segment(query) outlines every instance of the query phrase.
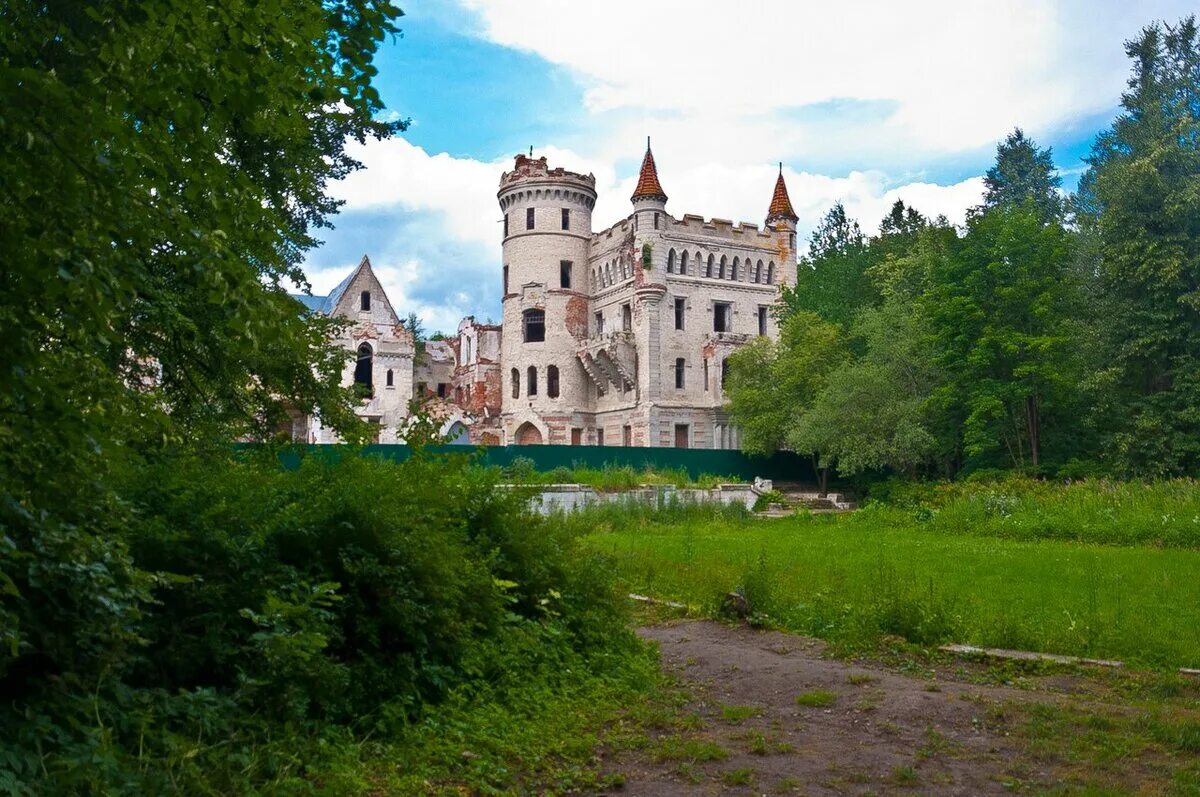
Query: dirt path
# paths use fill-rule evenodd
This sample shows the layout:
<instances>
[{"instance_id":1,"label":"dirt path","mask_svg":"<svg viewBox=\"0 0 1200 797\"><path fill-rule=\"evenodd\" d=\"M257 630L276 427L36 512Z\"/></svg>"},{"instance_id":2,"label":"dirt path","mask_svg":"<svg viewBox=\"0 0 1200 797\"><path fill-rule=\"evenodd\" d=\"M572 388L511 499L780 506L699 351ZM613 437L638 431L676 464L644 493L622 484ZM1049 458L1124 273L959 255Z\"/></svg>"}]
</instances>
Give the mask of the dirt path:
<instances>
[{"instance_id":1,"label":"dirt path","mask_svg":"<svg viewBox=\"0 0 1200 797\"><path fill-rule=\"evenodd\" d=\"M641 629L641 636L659 643L664 669L679 678L690 701L683 709L685 726L657 735L646 748L619 753L606 769L625 778L618 793L628 795L678 795L791 793L813 795L848 794L918 794L983 795L1009 793L1014 763L1019 767L1023 782L1046 782L1050 774L1020 759L1018 744L1006 734L1003 723L990 723L988 712L1006 701L1029 699L1022 690L957 683L905 675L884 668L822 658L820 641L786 634L731 627L708 621L690 621Z\"/></svg>"}]
</instances>

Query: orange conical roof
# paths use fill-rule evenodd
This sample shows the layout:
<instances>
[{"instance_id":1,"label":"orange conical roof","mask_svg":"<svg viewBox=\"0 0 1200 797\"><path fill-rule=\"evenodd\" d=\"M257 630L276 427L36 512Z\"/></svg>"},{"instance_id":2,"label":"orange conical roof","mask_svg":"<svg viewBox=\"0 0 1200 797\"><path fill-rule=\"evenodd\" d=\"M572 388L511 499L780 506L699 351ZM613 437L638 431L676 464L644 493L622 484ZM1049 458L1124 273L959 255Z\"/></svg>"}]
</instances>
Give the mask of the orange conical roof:
<instances>
[{"instance_id":1,"label":"orange conical roof","mask_svg":"<svg viewBox=\"0 0 1200 797\"><path fill-rule=\"evenodd\" d=\"M631 197L631 201L642 199L656 199L663 202L667 202L667 197L659 181L655 163L650 147L649 137L646 151L641 168L637 185Z\"/></svg>"},{"instance_id":2,"label":"orange conical roof","mask_svg":"<svg viewBox=\"0 0 1200 797\"><path fill-rule=\"evenodd\" d=\"M766 219L767 223L786 219L795 223L799 217L794 213L782 173L782 163Z\"/></svg>"}]
</instances>

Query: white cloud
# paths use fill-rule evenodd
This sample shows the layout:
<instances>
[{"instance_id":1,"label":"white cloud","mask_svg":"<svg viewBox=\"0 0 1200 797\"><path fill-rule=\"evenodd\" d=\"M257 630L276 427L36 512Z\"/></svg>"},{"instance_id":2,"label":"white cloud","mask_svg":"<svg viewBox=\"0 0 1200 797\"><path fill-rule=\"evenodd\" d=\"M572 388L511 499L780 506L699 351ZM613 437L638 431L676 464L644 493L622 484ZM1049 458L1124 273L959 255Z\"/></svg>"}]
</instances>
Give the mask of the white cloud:
<instances>
[{"instance_id":1,"label":"white cloud","mask_svg":"<svg viewBox=\"0 0 1200 797\"><path fill-rule=\"evenodd\" d=\"M719 7L685 0L613 0L585 3L554 0L460 0L476 17L481 35L499 44L527 51L571 70L586 87L586 106L593 114L628 109L660 121L671 116L697 132L718 127L730 142L744 142L729 128L778 111L832 101L884 102L892 109L861 141L871 149L899 147L912 152L966 151L989 145L1017 124L1038 134L1115 106L1129 66L1120 43L1156 16L1172 19L1194 9L1184 0L1148 0L1141 3L1027 0L996 2L864 0L834 3L769 0Z\"/></svg>"}]
</instances>

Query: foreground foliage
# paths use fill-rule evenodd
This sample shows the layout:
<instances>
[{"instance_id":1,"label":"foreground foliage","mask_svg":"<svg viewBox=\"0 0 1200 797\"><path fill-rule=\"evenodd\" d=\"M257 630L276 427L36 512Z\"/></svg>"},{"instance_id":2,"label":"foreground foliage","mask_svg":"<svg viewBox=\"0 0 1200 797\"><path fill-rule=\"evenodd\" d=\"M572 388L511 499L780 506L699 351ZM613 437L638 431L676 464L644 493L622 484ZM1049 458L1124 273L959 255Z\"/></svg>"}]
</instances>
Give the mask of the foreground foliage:
<instances>
[{"instance_id":1,"label":"foreground foliage","mask_svg":"<svg viewBox=\"0 0 1200 797\"><path fill-rule=\"evenodd\" d=\"M521 497L496 488L495 474L463 458L418 454L403 464L352 456L335 463L311 456L295 471L283 471L269 454L240 460L226 454L177 453L129 471L120 485L129 557L146 583L144 599L125 608L126 651L101 674L13 667L7 674L8 697L0 713L6 746L0 781L9 790L35 789L160 792L167 790L241 792L271 784L299 790L321 776L330 743L350 751L371 738L417 769L432 766L410 743L431 739L440 723L468 723L489 713L537 714L539 702L593 701L597 713L610 707L613 695L649 681L604 560L576 550L570 532L526 514ZM457 731L466 736L489 732L486 724Z\"/></svg>"}]
</instances>

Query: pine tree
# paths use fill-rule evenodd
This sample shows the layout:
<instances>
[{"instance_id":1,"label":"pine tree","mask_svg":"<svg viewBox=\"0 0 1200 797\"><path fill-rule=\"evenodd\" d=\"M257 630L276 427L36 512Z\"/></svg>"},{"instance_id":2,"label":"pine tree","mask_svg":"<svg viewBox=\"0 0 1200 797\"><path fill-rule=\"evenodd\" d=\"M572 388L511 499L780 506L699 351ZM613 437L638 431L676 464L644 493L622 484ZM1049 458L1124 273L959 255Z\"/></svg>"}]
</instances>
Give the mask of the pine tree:
<instances>
[{"instance_id":1,"label":"pine tree","mask_svg":"<svg viewBox=\"0 0 1200 797\"><path fill-rule=\"evenodd\" d=\"M1118 119L1094 144L1078 205L1081 223L1094 230L1099 240L1099 278L1108 312L1109 354L1116 389L1111 399L1113 431L1108 436L1108 452L1115 466L1127 472L1158 475L1200 472L1200 40L1194 15L1174 25L1153 24L1125 46L1133 67Z\"/></svg>"},{"instance_id":2,"label":"pine tree","mask_svg":"<svg viewBox=\"0 0 1200 797\"><path fill-rule=\"evenodd\" d=\"M1003 206L1016 206L1030 199L1036 208L1040 219L1044 221L1060 218L1063 212L1063 201L1059 191L1062 179L1056 174L1051 150L1040 148L1017 127L997 148L996 162L985 175L986 192L983 205L985 209Z\"/></svg>"}]
</instances>

